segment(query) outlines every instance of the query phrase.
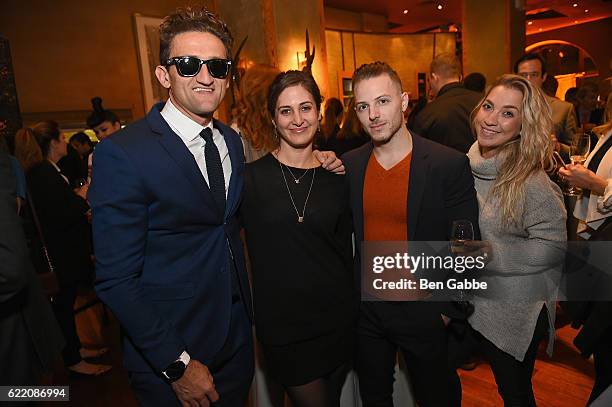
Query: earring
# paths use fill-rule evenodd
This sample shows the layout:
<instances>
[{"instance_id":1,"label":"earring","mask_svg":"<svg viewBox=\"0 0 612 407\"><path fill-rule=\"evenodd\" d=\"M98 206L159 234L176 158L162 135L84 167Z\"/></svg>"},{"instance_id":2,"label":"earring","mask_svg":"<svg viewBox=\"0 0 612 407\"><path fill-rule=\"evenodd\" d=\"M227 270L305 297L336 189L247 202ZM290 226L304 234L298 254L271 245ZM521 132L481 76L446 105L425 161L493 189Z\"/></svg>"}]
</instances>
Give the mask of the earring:
<instances>
[{"instance_id":1,"label":"earring","mask_svg":"<svg viewBox=\"0 0 612 407\"><path fill-rule=\"evenodd\" d=\"M277 130L276 124L273 121L274 133L273 135L277 142L278 141L280 140L280 137Z\"/></svg>"}]
</instances>

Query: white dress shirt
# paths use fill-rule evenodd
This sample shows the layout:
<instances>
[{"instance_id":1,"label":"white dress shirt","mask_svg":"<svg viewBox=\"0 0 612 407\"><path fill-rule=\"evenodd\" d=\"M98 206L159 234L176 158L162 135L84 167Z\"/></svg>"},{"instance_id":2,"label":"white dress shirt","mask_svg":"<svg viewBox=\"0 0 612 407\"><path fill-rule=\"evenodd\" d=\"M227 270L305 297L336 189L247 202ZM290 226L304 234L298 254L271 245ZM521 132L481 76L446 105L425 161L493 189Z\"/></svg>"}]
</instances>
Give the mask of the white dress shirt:
<instances>
[{"instance_id":1,"label":"white dress shirt","mask_svg":"<svg viewBox=\"0 0 612 407\"><path fill-rule=\"evenodd\" d=\"M592 231L598 229L605 221L607 217L612 216L612 148L603 156L595 174L607 180L607 184L603 196L599 196L593 193L587 198L581 196L578 200L574 208L574 216L581 221L578 226L578 234L584 238L589 238ZM588 166L595 154L612 135L612 129L602 135L595 146L589 154L584 164L584 168Z\"/></svg>"},{"instance_id":2,"label":"white dress shirt","mask_svg":"<svg viewBox=\"0 0 612 407\"><path fill-rule=\"evenodd\" d=\"M161 115L171 128L180 138L194 157L197 164L208 185L208 179L204 149L206 143L199 133L205 128L184 114L173 105L169 98L161 111ZM212 119L206 127L212 128L213 136L213 140L219 152L222 164L224 176L226 197L228 192L229 184L232 172L231 162L227 145L223 136L219 131L212 126Z\"/></svg>"}]
</instances>

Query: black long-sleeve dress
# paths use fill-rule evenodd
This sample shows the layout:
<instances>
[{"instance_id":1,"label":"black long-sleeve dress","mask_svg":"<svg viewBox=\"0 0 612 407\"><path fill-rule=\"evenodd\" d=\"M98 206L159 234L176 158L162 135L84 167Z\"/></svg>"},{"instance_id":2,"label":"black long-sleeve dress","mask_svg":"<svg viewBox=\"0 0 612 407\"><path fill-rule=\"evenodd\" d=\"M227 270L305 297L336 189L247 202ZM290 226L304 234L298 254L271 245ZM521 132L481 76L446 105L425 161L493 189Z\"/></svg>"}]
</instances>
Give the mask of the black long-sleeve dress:
<instances>
[{"instance_id":1,"label":"black long-sleeve dress","mask_svg":"<svg viewBox=\"0 0 612 407\"><path fill-rule=\"evenodd\" d=\"M349 361L351 354L357 305L352 264L352 223L349 202L348 184L344 176L335 175L321 168L307 170L282 166L271 153L247 165L245 190L242 211L248 249L252 267L256 331L262 345L269 373L284 385L301 385L323 376ZM298 221L312 183L312 188L303 216L303 222ZM299 216L292 203L292 197Z\"/></svg>"},{"instance_id":2,"label":"black long-sleeve dress","mask_svg":"<svg viewBox=\"0 0 612 407\"><path fill-rule=\"evenodd\" d=\"M50 162L45 160L30 170L27 175L28 184L48 250L50 259L56 273L60 287L59 293L55 297L52 305L58 322L66 340L66 345L63 351L64 364L69 367L76 364L82 359L79 352L81 345L76 328L73 308L77 294L77 283L91 281L93 267L90 255L91 251L91 237L86 213L89 209L87 202L76 194L58 171Z\"/></svg>"}]
</instances>

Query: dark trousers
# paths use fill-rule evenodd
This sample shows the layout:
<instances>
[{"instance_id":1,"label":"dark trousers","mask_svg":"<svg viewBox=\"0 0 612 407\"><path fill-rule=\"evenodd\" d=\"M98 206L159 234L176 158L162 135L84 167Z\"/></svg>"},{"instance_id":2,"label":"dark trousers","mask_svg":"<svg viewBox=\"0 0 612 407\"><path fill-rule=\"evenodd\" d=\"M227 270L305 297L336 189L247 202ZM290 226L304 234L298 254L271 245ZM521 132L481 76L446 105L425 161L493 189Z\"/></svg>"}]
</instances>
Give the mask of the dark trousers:
<instances>
[{"instance_id":1,"label":"dark trousers","mask_svg":"<svg viewBox=\"0 0 612 407\"><path fill-rule=\"evenodd\" d=\"M249 389L252 381L254 369L254 359L251 324L242 301L237 301L232 306L230 327L226 341L222 348L211 362L207 365L213 377L215 388L219 396L219 401L211 405L218 407L243 407L247 398ZM163 380L160 375L148 372L129 372L130 384L141 406L177 406L181 405L170 385Z\"/></svg>"},{"instance_id":2,"label":"dark trousers","mask_svg":"<svg viewBox=\"0 0 612 407\"><path fill-rule=\"evenodd\" d=\"M446 329L436 304L419 302L362 302L358 325L358 347L356 361L356 367L359 378L360 393L364 407L393 407L392 395L393 391L394 369L398 349L402 351L414 391L417 403L422 407L460 406L461 397L459 380L455 370L449 367Z\"/></svg>"},{"instance_id":3,"label":"dark trousers","mask_svg":"<svg viewBox=\"0 0 612 407\"><path fill-rule=\"evenodd\" d=\"M595 380L593 389L589 399L588 404L592 402L604 392L608 387L612 385L612 327L608 327L599 340L593 352L594 365L595 369Z\"/></svg>"},{"instance_id":4,"label":"dark trousers","mask_svg":"<svg viewBox=\"0 0 612 407\"><path fill-rule=\"evenodd\" d=\"M63 350L62 354L65 366L71 366L76 364L81 361L80 351L81 343L77 333L74 311L74 306L77 294L77 286L76 282L61 283L59 292L54 298L52 305L57 321L64 336L66 344Z\"/></svg>"},{"instance_id":5,"label":"dark trousers","mask_svg":"<svg viewBox=\"0 0 612 407\"><path fill-rule=\"evenodd\" d=\"M454 360L460 365L464 361L460 354L467 355L475 353L481 354L490 364L498 387L498 391L504 402L504 407L535 407L536 404L531 381L539 344L545 336L548 328L548 320L547 311L544 306L540 313L533 336L523 361L519 361L509 354L503 351L473 328L468 326L466 335L460 343L451 344L451 351Z\"/></svg>"}]
</instances>

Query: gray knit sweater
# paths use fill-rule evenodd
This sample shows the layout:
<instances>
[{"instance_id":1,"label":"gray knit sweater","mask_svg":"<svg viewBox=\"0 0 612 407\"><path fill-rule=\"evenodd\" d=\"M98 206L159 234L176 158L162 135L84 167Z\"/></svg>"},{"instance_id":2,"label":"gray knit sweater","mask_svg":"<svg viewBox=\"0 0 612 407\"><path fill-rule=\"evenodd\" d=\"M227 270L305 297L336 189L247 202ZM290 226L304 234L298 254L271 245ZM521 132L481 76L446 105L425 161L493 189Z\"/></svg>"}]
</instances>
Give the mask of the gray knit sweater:
<instances>
[{"instance_id":1,"label":"gray knit sweater","mask_svg":"<svg viewBox=\"0 0 612 407\"><path fill-rule=\"evenodd\" d=\"M471 326L503 351L522 361L532 339L540 312L545 304L548 311L549 329L548 353L551 354L554 341L554 325L556 288L563 264L566 235L566 212L560 190L542 170L530 176L524 184L525 192L525 202L516 204L523 207L521 224L504 227L501 217L501 210L498 198L488 195L497 175L496 157L486 159L481 156L477 143L473 143L468 153L475 183L479 205L479 223L482 239L492 244L492 260L487 266L485 274L480 280L488 282L489 288L486 292L473 296L475 310L468 320Z\"/></svg>"}]
</instances>

